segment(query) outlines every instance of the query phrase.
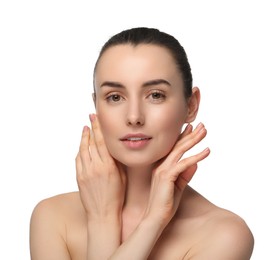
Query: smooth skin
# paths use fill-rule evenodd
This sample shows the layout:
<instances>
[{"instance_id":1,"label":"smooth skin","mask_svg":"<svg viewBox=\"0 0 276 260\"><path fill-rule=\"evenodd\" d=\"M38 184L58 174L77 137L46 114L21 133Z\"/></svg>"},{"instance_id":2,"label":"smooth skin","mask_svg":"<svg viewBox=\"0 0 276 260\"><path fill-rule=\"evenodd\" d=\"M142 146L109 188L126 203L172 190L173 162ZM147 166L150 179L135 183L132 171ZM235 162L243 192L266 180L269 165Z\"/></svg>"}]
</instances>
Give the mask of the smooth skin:
<instances>
[{"instance_id":1,"label":"smooth skin","mask_svg":"<svg viewBox=\"0 0 276 260\"><path fill-rule=\"evenodd\" d=\"M141 45L137 46L122 45L109 48L100 60L96 73L96 95L95 100L97 115L90 115L91 127L84 126L79 150L76 160L76 169L79 192L63 194L41 201L35 208L31 218L30 241L32 260L67 260L118 259L123 260L148 259L243 260L250 259L253 248L254 240L249 228L241 217L227 210L218 207L210 202L188 185L197 170L197 165L210 154L209 148L190 156L184 155L204 139L208 131L201 122L193 129L192 124L197 114L200 98L199 89L195 87L191 98L186 102L183 96L179 95L182 91L180 75L169 52L164 48L153 45ZM140 149L132 149L124 145L120 138L128 133L142 133L151 137L149 143ZM181 134L181 128L186 122L186 127Z\"/></svg>"}]
</instances>

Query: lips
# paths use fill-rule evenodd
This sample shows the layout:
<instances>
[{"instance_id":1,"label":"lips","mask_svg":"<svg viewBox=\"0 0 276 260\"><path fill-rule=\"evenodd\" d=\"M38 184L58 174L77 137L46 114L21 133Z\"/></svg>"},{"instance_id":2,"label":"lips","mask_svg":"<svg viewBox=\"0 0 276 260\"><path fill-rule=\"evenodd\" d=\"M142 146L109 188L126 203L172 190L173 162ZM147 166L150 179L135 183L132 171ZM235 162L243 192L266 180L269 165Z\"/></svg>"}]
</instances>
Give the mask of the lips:
<instances>
[{"instance_id":1,"label":"lips","mask_svg":"<svg viewBox=\"0 0 276 260\"><path fill-rule=\"evenodd\" d=\"M129 149L141 149L145 147L150 141L152 138L152 137L142 134L129 134L125 136L121 138L120 137L120 141Z\"/></svg>"},{"instance_id":2,"label":"lips","mask_svg":"<svg viewBox=\"0 0 276 260\"><path fill-rule=\"evenodd\" d=\"M136 142L134 141L150 140L152 137L144 135L145 134L129 134L119 139L122 141L131 141Z\"/></svg>"}]
</instances>

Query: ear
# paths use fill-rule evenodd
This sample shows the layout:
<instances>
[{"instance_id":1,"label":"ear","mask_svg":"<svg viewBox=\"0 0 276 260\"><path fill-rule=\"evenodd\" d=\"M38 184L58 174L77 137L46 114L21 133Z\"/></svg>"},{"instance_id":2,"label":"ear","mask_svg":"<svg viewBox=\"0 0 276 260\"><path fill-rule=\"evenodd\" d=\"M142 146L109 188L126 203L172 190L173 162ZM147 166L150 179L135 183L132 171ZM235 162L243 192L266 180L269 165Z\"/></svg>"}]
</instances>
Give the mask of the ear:
<instances>
[{"instance_id":1,"label":"ear","mask_svg":"<svg viewBox=\"0 0 276 260\"><path fill-rule=\"evenodd\" d=\"M96 107L96 93L92 93L92 97L94 104L95 109Z\"/></svg>"},{"instance_id":2,"label":"ear","mask_svg":"<svg viewBox=\"0 0 276 260\"><path fill-rule=\"evenodd\" d=\"M186 120L186 123L190 123L194 121L197 115L199 107L200 101L200 91L198 87L193 87L192 91L192 95L191 96L188 100L187 104L188 108L188 112Z\"/></svg>"}]
</instances>

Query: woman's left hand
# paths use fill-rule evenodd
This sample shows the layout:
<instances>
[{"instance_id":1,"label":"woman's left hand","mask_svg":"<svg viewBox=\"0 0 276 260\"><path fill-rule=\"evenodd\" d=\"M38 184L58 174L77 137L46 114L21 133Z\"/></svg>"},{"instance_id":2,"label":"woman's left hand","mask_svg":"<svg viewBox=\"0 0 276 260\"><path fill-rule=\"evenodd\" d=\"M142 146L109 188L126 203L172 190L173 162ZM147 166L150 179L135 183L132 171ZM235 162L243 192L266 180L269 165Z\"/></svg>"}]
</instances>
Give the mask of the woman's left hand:
<instances>
[{"instance_id":1,"label":"woman's left hand","mask_svg":"<svg viewBox=\"0 0 276 260\"><path fill-rule=\"evenodd\" d=\"M174 215L178 207L183 191L188 183L192 178L197 169L197 163L207 157L211 151L207 148L201 152L189 157L182 159L181 158L184 154L202 140L206 136L207 132L203 124L201 122L193 132L192 126L188 125L185 130L180 136L172 150L165 159L163 159L159 165L153 170L150 195L148 205L145 213L144 218L150 219L164 227L166 226Z\"/></svg>"}]
</instances>

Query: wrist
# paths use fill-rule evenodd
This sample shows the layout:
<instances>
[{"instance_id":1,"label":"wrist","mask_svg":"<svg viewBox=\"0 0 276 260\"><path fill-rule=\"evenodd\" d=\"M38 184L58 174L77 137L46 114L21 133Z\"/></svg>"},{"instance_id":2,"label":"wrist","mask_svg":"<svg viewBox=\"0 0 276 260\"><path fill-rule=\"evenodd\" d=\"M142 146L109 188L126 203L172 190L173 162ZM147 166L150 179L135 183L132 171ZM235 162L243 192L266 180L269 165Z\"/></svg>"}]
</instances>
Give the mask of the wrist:
<instances>
[{"instance_id":1,"label":"wrist","mask_svg":"<svg viewBox=\"0 0 276 260\"><path fill-rule=\"evenodd\" d=\"M121 228L122 224L121 217L118 217L118 215L109 215L105 216L87 216L88 247L87 251L88 259L108 259L116 250L120 246L121 240Z\"/></svg>"},{"instance_id":2,"label":"wrist","mask_svg":"<svg viewBox=\"0 0 276 260\"><path fill-rule=\"evenodd\" d=\"M163 221L157 220L148 216L145 216L142 220L139 226L143 229L147 230L153 234L157 234L156 235L158 238L162 232L166 226L167 225L162 222Z\"/></svg>"},{"instance_id":3,"label":"wrist","mask_svg":"<svg viewBox=\"0 0 276 260\"><path fill-rule=\"evenodd\" d=\"M101 241L110 241L108 242L112 244L114 243L118 246L119 246L121 238L122 220L116 216L117 217L105 216L107 217L97 218L88 218L87 221L87 226L88 234L91 238L91 236L95 237L96 234L98 240Z\"/></svg>"},{"instance_id":4,"label":"wrist","mask_svg":"<svg viewBox=\"0 0 276 260\"><path fill-rule=\"evenodd\" d=\"M113 213L115 214L96 215L87 215L87 220L89 226L89 224L106 225L116 225L121 224L122 219L121 214L117 214Z\"/></svg>"},{"instance_id":5,"label":"wrist","mask_svg":"<svg viewBox=\"0 0 276 260\"><path fill-rule=\"evenodd\" d=\"M163 229L167 226L170 221L171 218L169 218L165 217L160 214L156 213L158 212L154 212L148 213L150 212L145 212L145 216L144 214L142 221L148 225L153 227L157 229Z\"/></svg>"}]
</instances>

